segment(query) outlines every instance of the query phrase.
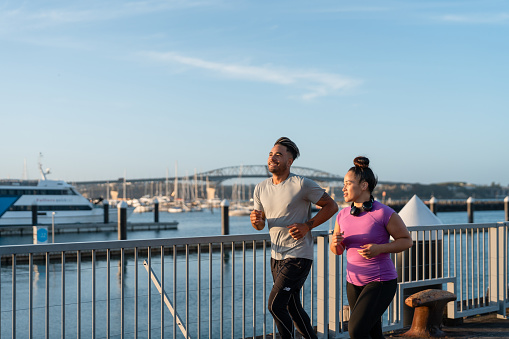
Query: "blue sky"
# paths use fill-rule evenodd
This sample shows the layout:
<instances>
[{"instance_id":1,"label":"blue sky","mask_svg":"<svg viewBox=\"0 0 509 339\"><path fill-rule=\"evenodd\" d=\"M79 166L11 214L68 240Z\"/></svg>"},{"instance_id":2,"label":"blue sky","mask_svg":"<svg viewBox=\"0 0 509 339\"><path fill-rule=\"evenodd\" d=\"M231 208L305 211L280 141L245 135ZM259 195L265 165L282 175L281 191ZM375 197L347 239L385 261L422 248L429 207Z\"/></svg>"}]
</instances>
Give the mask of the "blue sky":
<instances>
[{"instance_id":1,"label":"blue sky","mask_svg":"<svg viewBox=\"0 0 509 339\"><path fill-rule=\"evenodd\" d=\"M73 181L118 179L126 173L129 179L172 176L178 161L179 176L228 166L264 164L273 142L280 136L289 136L300 146L302 156L294 164L343 175L357 155L368 156L381 181L433 183L452 181L509 185L509 152L507 139L509 124L509 4L505 1L218 1L131 1L90 0L84 1L0 1L0 115L0 178L23 178L25 160L28 178L37 178L38 154L43 153L43 166L52 168L51 178Z\"/></svg>"}]
</instances>

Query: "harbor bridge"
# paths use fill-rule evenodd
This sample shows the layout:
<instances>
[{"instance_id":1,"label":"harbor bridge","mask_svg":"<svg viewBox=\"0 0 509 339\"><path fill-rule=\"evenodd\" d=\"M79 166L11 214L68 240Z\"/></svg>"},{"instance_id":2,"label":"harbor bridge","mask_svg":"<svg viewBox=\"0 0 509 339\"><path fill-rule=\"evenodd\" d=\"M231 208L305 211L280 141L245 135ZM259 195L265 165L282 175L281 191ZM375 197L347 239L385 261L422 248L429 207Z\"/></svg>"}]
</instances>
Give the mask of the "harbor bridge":
<instances>
[{"instance_id":1,"label":"harbor bridge","mask_svg":"<svg viewBox=\"0 0 509 339\"><path fill-rule=\"evenodd\" d=\"M218 185L222 182L230 179L243 178L267 178L271 176L271 174L268 169L267 165L243 165L239 166L230 166L195 174L190 177L192 178L178 177L178 180L196 180L203 181L207 180ZM319 183L343 182L343 177L338 175L332 174L321 170L296 166L291 166L292 173L304 176ZM88 181L75 182L76 185L105 184L110 184L124 182L134 183L153 182L161 182L174 181L176 177L165 177L161 178L147 178L137 179L119 178L118 180Z\"/></svg>"}]
</instances>

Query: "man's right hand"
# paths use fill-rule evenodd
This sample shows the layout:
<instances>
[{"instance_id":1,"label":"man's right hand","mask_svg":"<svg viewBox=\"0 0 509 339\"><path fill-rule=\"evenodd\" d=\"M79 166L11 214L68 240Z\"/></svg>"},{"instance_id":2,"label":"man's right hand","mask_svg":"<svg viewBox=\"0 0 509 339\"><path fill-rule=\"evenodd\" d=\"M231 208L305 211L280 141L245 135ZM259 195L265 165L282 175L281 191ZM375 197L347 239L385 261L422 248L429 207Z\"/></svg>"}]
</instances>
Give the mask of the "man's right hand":
<instances>
[{"instance_id":1,"label":"man's right hand","mask_svg":"<svg viewBox=\"0 0 509 339\"><path fill-rule=\"evenodd\" d=\"M253 227L258 230L262 230L265 226L265 218L262 211L257 210L253 210L250 215L250 220L252 224Z\"/></svg>"}]
</instances>

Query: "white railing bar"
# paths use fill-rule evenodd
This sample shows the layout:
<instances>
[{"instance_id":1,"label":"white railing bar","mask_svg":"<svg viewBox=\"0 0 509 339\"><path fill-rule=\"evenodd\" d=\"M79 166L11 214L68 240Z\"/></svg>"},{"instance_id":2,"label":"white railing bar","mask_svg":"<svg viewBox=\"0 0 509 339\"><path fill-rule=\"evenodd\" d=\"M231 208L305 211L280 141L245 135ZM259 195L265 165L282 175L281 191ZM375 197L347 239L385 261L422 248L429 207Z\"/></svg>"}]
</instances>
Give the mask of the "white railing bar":
<instances>
[{"instance_id":1,"label":"white railing bar","mask_svg":"<svg viewBox=\"0 0 509 339\"><path fill-rule=\"evenodd\" d=\"M186 245L185 250L185 257L186 259L185 264L186 262L185 269L185 281L186 279L185 288L185 301L186 299L185 306L185 315L186 319L185 326L186 329L189 329L190 322L189 321L189 245Z\"/></svg>"},{"instance_id":2,"label":"white railing bar","mask_svg":"<svg viewBox=\"0 0 509 339\"><path fill-rule=\"evenodd\" d=\"M459 254L460 260L459 274L460 278L460 294L459 298L460 302L460 311L463 311L463 262L463 242L462 231L460 228L459 232L459 236L460 246L459 251L460 249L460 256Z\"/></svg>"},{"instance_id":3,"label":"white railing bar","mask_svg":"<svg viewBox=\"0 0 509 339\"><path fill-rule=\"evenodd\" d=\"M12 316L11 320L12 324L12 338L15 339L16 337L16 256L14 253L12 256Z\"/></svg>"},{"instance_id":4,"label":"white railing bar","mask_svg":"<svg viewBox=\"0 0 509 339\"><path fill-rule=\"evenodd\" d=\"M253 240L253 312L252 337L256 339L256 241Z\"/></svg>"},{"instance_id":5,"label":"white railing bar","mask_svg":"<svg viewBox=\"0 0 509 339\"><path fill-rule=\"evenodd\" d=\"M246 304L245 299L246 301L246 243L244 240L242 243L242 274L243 278L242 295L242 338L245 338L245 326L245 319L246 313L245 315Z\"/></svg>"},{"instance_id":6,"label":"white railing bar","mask_svg":"<svg viewBox=\"0 0 509 339\"><path fill-rule=\"evenodd\" d=\"M231 307L232 311L231 312L231 319L232 317L231 326L231 337L234 338L235 336L234 330L235 326L234 327L235 321L235 298L234 300L235 292L235 244L236 243L232 242L232 251L231 249L232 255L231 276Z\"/></svg>"},{"instance_id":7,"label":"white railing bar","mask_svg":"<svg viewBox=\"0 0 509 339\"><path fill-rule=\"evenodd\" d=\"M29 339L33 338L33 255L31 252L29 255L29 280L28 278L29 286L29 310L28 314L29 320L28 318L29 324L28 323L29 330Z\"/></svg>"},{"instance_id":8,"label":"white railing bar","mask_svg":"<svg viewBox=\"0 0 509 339\"><path fill-rule=\"evenodd\" d=\"M343 332L344 326L344 318L343 313L344 299L343 295L345 291L344 290L345 288L343 283L339 283L340 291L340 308L339 310L341 327L339 329L336 325L336 333L339 332ZM343 278L344 266L344 256L342 255L339 262L340 270L340 274L341 278ZM337 264L336 267L337 269Z\"/></svg>"},{"instance_id":9,"label":"white railing bar","mask_svg":"<svg viewBox=\"0 0 509 339\"><path fill-rule=\"evenodd\" d=\"M438 243L439 245L438 238L438 229L436 232L436 237L437 241L436 246L436 263L437 273L436 278L443 278L444 276L444 230L440 231L440 237L441 241L440 250L438 248ZM440 266L441 268L440 276L439 277L438 265L439 262L442 264ZM438 257L438 253L440 253L440 261L439 260Z\"/></svg>"},{"instance_id":10,"label":"white railing bar","mask_svg":"<svg viewBox=\"0 0 509 339\"><path fill-rule=\"evenodd\" d=\"M465 282L465 305L467 310L471 309L470 308L470 294L470 290L469 277L470 267L469 263L471 262L470 257L469 255L471 251L469 251L469 229L465 230L465 254L464 258L465 264L465 278L464 276Z\"/></svg>"},{"instance_id":11,"label":"white railing bar","mask_svg":"<svg viewBox=\"0 0 509 339\"><path fill-rule=\"evenodd\" d=\"M176 304L175 302L172 304L167 295L166 291L163 290L160 282L153 269L149 267L148 261L144 260L143 264L152 282L158 291L164 298L164 303L170 312L174 320L174 324L176 324L180 329L185 338L190 338L181 318L176 310ZM173 291L174 296L175 298L175 291Z\"/></svg>"},{"instance_id":12,"label":"white railing bar","mask_svg":"<svg viewBox=\"0 0 509 339\"><path fill-rule=\"evenodd\" d=\"M80 339L81 337L81 251L77 251L77 338Z\"/></svg>"},{"instance_id":13,"label":"white railing bar","mask_svg":"<svg viewBox=\"0 0 509 339\"><path fill-rule=\"evenodd\" d=\"M1 308L2 304L2 301L1 294L0 292L0 315L2 314L2 310L1 312L2 306ZM0 335L2 332L2 322L0 318ZM2 286L1 281L1 273L0 276L0 287ZM0 274L1 272L1 259L0 261Z\"/></svg>"},{"instance_id":14,"label":"white railing bar","mask_svg":"<svg viewBox=\"0 0 509 339\"><path fill-rule=\"evenodd\" d=\"M147 337L151 339L151 289L151 285L152 275L148 273L148 279L147 288L148 292L147 309ZM151 248L149 245L147 252L146 269L152 272L152 269L151 264L152 266L151 257ZM145 266L145 262L144 260L144 264Z\"/></svg>"},{"instance_id":15,"label":"white railing bar","mask_svg":"<svg viewBox=\"0 0 509 339\"><path fill-rule=\"evenodd\" d=\"M224 271L224 264L223 266L224 260L224 243L221 242L220 245L220 265L219 263L220 269L220 278L219 276L220 282L220 319L219 323L220 327L220 338L222 339L223 337L223 297L224 297L223 293L224 281L223 283Z\"/></svg>"},{"instance_id":16,"label":"white railing bar","mask_svg":"<svg viewBox=\"0 0 509 339\"><path fill-rule=\"evenodd\" d=\"M49 259L49 253L46 253L45 258L45 269L46 273L45 286L45 319L46 323L45 328L45 338L48 339L50 334L49 327L50 322L49 305L49 283L50 285L49 276L50 272L49 267L50 262Z\"/></svg>"},{"instance_id":17,"label":"white railing bar","mask_svg":"<svg viewBox=\"0 0 509 339\"><path fill-rule=\"evenodd\" d=\"M263 261L262 268L263 266L262 281L263 283L262 292L263 322L262 328L263 330L263 339L266 339L266 315L267 311L266 298L266 278L267 280L266 273L266 255L266 241L263 241Z\"/></svg>"},{"instance_id":18,"label":"white railing bar","mask_svg":"<svg viewBox=\"0 0 509 339\"><path fill-rule=\"evenodd\" d=\"M447 224L429 225L409 226L407 227L410 232L415 231L427 231L431 229L442 230L461 230L468 229L473 227L486 228L497 228L498 222L493 222L491 223L474 223L452 224Z\"/></svg>"},{"instance_id":19,"label":"white railing bar","mask_svg":"<svg viewBox=\"0 0 509 339\"><path fill-rule=\"evenodd\" d=\"M429 237L428 244L428 262L427 260L428 268L428 276L430 280L432 277L432 269L433 263L432 256L433 252L432 247L433 243L432 238L432 230L428 230L430 231L427 231ZM437 239L435 239L435 245L437 245ZM427 262L423 263L426 264L426 263Z\"/></svg>"},{"instance_id":20,"label":"white railing bar","mask_svg":"<svg viewBox=\"0 0 509 339\"><path fill-rule=\"evenodd\" d=\"M161 291L165 291L165 286L164 265L164 248L162 245L160 248L160 277L161 275L160 282L160 289L158 289L160 293L160 332L161 330L160 338L163 339L164 337L164 315L165 297L165 293L161 293ZM175 282L175 277L174 280Z\"/></svg>"},{"instance_id":21,"label":"white railing bar","mask_svg":"<svg viewBox=\"0 0 509 339\"><path fill-rule=\"evenodd\" d=\"M418 268L418 262L419 264L422 260L422 269L420 271L417 267L416 272L416 280L423 280L424 278L425 267L424 263L425 259L425 244L424 240L425 232L423 229L422 234L423 236L422 245L420 245L422 253L421 252L422 259L421 259L419 255L419 232L417 232L416 249L416 265Z\"/></svg>"},{"instance_id":22,"label":"white railing bar","mask_svg":"<svg viewBox=\"0 0 509 339\"><path fill-rule=\"evenodd\" d=\"M456 229L454 229L453 234L453 239L454 247L453 245L454 263L453 265L454 269L454 276L458 276L457 271L457 257L456 252L457 254L457 249L456 245L457 245L456 233ZM456 312L457 309L456 304L454 308L455 312ZM461 301L461 298L460 299Z\"/></svg>"},{"instance_id":23,"label":"white railing bar","mask_svg":"<svg viewBox=\"0 0 509 339\"><path fill-rule=\"evenodd\" d=\"M486 308L487 304L487 299L486 290L487 292L486 285L486 264L485 266L486 256L485 252L486 250L486 237L487 237L485 228L482 228L482 285L483 299L483 303Z\"/></svg>"},{"instance_id":24,"label":"white railing bar","mask_svg":"<svg viewBox=\"0 0 509 339\"><path fill-rule=\"evenodd\" d=\"M125 304L125 290L124 292L125 284L125 277L124 272L125 266L125 259L124 250L122 247L121 251L120 266L120 318L121 334L121 338L123 339L125 336L125 330L124 332L125 324L124 312Z\"/></svg>"},{"instance_id":25,"label":"white railing bar","mask_svg":"<svg viewBox=\"0 0 509 339\"><path fill-rule=\"evenodd\" d=\"M138 250L137 246L134 250L134 338L137 339L138 337Z\"/></svg>"},{"instance_id":26,"label":"white railing bar","mask_svg":"<svg viewBox=\"0 0 509 339\"><path fill-rule=\"evenodd\" d=\"M173 323L173 339L176 339L176 335L177 320L178 319L179 326L185 338L187 338L188 337L187 332L187 328L183 328L183 324L178 315L177 308L178 303L177 302L177 282L176 284L177 278L177 249L176 245L173 245L173 298L174 306ZM160 293L164 292L164 290L163 289Z\"/></svg>"},{"instance_id":27,"label":"white railing bar","mask_svg":"<svg viewBox=\"0 0 509 339\"><path fill-rule=\"evenodd\" d=\"M413 246L409 248L409 252L408 259L409 264L408 268L409 272L409 280L407 281L411 281L414 279L413 274L413 268L412 270L413 263L412 261L414 248ZM415 251L418 252L417 249L417 240L416 242ZM417 262L416 264L416 270L415 268L416 275L417 277ZM416 236L418 236L418 232L414 232L416 233Z\"/></svg>"},{"instance_id":28,"label":"white railing bar","mask_svg":"<svg viewBox=\"0 0 509 339\"><path fill-rule=\"evenodd\" d=\"M480 271L481 265L481 251L479 247L481 246L480 232L479 228L476 229L477 239L477 307L481 307L481 284L480 286L481 280L481 274L483 274L484 276L484 272L481 273L481 269ZM476 276L472 277L472 286L474 286L474 281L475 277Z\"/></svg>"},{"instance_id":29,"label":"white railing bar","mask_svg":"<svg viewBox=\"0 0 509 339\"><path fill-rule=\"evenodd\" d=\"M439 241L439 231L435 229L435 240L436 238L435 245L435 278L443 277L443 272L439 275L439 263L443 270L443 233L442 236ZM439 249L440 251L440 256L441 260L439 260ZM430 241L431 243L431 238Z\"/></svg>"},{"instance_id":30,"label":"white railing bar","mask_svg":"<svg viewBox=\"0 0 509 339\"><path fill-rule=\"evenodd\" d=\"M452 276L451 271L451 230L447 230L447 275L448 277Z\"/></svg>"},{"instance_id":31,"label":"white railing bar","mask_svg":"<svg viewBox=\"0 0 509 339\"><path fill-rule=\"evenodd\" d=\"M61 255L61 338L65 338L65 252L62 252Z\"/></svg>"},{"instance_id":32,"label":"white railing bar","mask_svg":"<svg viewBox=\"0 0 509 339\"><path fill-rule=\"evenodd\" d=\"M92 274L92 338L95 339L96 335L96 269L95 264L96 266L96 252L94 249L92 252L92 268L91 266Z\"/></svg>"},{"instance_id":33,"label":"white railing bar","mask_svg":"<svg viewBox=\"0 0 509 339\"><path fill-rule=\"evenodd\" d=\"M314 309L313 296L314 289L313 288L314 279L312 278L314 277L313 272L314 267L315 269L315 264L313 263L311 267L310 282L310 317L311 325L313 325L314 314L313 309Z\"/></svg>"},{"instance_id":34,"label":"white railing bar","mask_svg":"<svg viewBox=\"0 0 509 339\"><path fill-rule=\"evenodd\" d=\"M475 263L474 252L475 254L474 243L474 237L475 232L473 228L472 228L470 234L471 232L471 251L470 255L471 257L471 261L470 280L470 296L472 303L471 308L475 307L474 306L474 301L475 296L474 287L474 282L475 266L474 268Z\"/></svg>"},{"instance_id":35,"label":"white railing bar","mask_svg":"<svg viewBox=\"0 0 509 339\"><path fill-rule=\"evenodd\" d=\"M201 333L200 334L201 326L201 246L199 243L197 246L197 321L197 339L200 339Z\"/></svg>"},{"instance_id":36,"label":"white railing bar","mask_svg":"<svg viewBox=\"0 0 509 339\"><path fill-rule=\"evenodd\" d=\"M209 323L208 330L209 328L209 338L212 338L212 292L213 288L212 281L212 264L213 256L212 243L210 243L209 246L209 294L208 292L209 300L209 305L208 309Z\"/></svg>"},{"instance_id":37,"label":"white railing bar","mask_svg":"<svg viewBox=\"0 0 509 339\"><path fill-rule=\"evenodd\" d=\"M111 301L110 288L111 283L110 280L110 274L111 262L110 257L111 253L109 249L108 248L106 257L107 265L106 269L107 273L107 284L106 288L107 300L107 308L106 312L107 322L107 326L106 337L110 339L110 332L111 328L110 315L111 310L110 299Z\"/></svg>"}]
</instances>

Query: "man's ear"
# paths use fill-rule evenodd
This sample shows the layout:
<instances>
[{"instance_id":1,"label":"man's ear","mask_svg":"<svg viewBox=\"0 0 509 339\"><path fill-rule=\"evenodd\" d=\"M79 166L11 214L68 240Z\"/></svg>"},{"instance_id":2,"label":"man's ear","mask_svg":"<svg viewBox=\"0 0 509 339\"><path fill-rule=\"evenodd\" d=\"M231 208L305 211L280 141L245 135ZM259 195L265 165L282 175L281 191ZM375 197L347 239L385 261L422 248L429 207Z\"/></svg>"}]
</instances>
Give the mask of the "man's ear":
<instances>
[{"instance_id":1,"label":"man's ear","mask_svg":"<svg viewBox=\"0 0 509 339\"><path fill-rule=\"evenodd\" d=\"M293 163L294 159L290 157L288 163L288 164L290 167Z\"/></svg>"},{"instance_id":2,"label":"man's ear","mask_svg":"<svg viewBox=\"0 0 509 339\"><path fill-rule=\"evenodd\" d=\"M362 189L365 190L368 188L368 184L365 180L362 184Z\"/></svg>"}]
</instances>

